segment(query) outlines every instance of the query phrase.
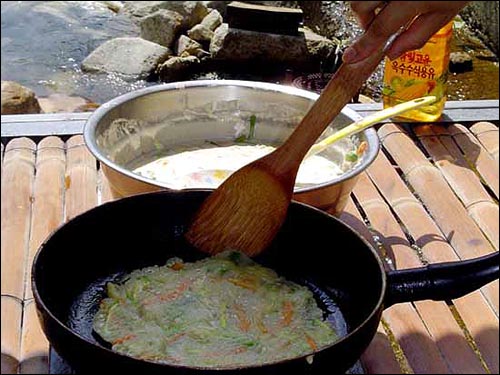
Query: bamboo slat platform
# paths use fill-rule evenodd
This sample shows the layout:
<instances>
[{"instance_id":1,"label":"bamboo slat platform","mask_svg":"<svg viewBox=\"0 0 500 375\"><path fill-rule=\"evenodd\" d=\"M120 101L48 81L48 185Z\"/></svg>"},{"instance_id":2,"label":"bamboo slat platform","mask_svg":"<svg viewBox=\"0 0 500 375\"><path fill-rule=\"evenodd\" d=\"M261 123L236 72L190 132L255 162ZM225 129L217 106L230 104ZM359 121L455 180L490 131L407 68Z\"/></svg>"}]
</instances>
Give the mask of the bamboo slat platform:
<instances>
[{"instance_id":1,"label":"bamboo slat platform","mask_svg":"<svg viewBox=\"0 0 500 375\"><path fill-rule=\"evenodd\" d=\"M377 128L383 147L376 161L361 177L341 218L357 230L379 249L387 269L402 269L440 262L471 258L496 251L499 247L499 196L498 122L466 122L415 126L387 123ZM31 261L38 247L50 232L79 213L112 199L106 180L94 158L89 154L80 135L61 138L56 136L39 137L35 140L25 137L3 138L1 154L1 263L2 313L1 317L2 373L49 373L49 346L38 324L29 282ZM442 302L428 301L399 304L385 310L376 336L361 359L363 372L373 374L404 373L499 373L498 280L460 299Z\"/></svg>"}]
</instances>

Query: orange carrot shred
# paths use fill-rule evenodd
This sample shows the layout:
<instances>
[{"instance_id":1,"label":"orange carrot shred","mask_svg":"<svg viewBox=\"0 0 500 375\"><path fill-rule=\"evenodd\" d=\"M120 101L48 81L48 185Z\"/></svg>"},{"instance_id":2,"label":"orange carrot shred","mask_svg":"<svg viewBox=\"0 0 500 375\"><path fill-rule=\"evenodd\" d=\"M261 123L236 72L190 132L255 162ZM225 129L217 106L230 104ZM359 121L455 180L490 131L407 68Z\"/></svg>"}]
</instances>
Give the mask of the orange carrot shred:
<instances>
[{"instance_id":1,"label":"orange carrot shred","mask_svg":"<svg viewBox=\"0 0 500 375\"><path fill-rule=\"evenodd\" d=\"M244 332L248 332L250 328L251 323L242 307L238 304L235 304L235 310L239 323L238 325L240 329Z\"/></svg>"},{"instance_id":2,"label":"orange carrot shred","mask_svg":"<svg viewBox=\"0 0 500 375\"><path fill-rule=\"evenodd\" d=\"M184 268L184 264L180 262L176 262L174 263L169 267L172 269L176 271L180 270Z\"/></svg>"},{"instance_id":3,"label":"orange carrot shred","mask_svg":"<svg viewBox=\"0 0 500 375\"><path fill-rule=\"evenodd\" d=\"M360 156L364 153L368 146L367 142L363 141L362 141L358 147L358 148L356 152L357 155Z\"/></svg>"},{"instance_id":4,"label":"orange carrot shred","mask_svg":"<svg viewBox=\"0 0 500 375\"><path fill-rule=\"evenodd\" d=\"M160 301L166 302L167 301L172 301L180 297L184 291L185 292L188 289L191 284L191 282L187 280L181 282L178 287L174 290L169 292L154 296L147 299L143 302L143 305L149 305L155 302Z\"/></svg>"},{"instance_id":5,"label":"orange carrot shred","mask_svg":"<svg viewBox=\"0 0 500 375\"><path fill-rule=\"evenodd\" d=\"M313 339L307 334L305 334L305 338L308 344L311 348L311 349L315 351L318 348L317 345Z\"/></svg>"},{"instance_id":6,"label":"orange carrot shred","mask_svg":"<svg viewBox=\"0 0 500 375\"><path fill-rule=\"evenodd\" d=\"M283 324L286 326L290 325L292 321L294 313L293 306L293 304L289 301L285 301L283 305Z\"/></svg>"},{"instance_id":7,"label":"orange carrot shred","mask_svg":"<svg viewBox=\"0 0 500 375\"><path fill-rule=\"evenodd\" d=\"M257 288L253 281L250 279L249 279L229 278L228 281L237 286L254 291L256 291Z\"/></svg>"},{"instance_id":8,"label":"orange carrot shred","mask_svg":"<svg viewBox=\"0 0 500 375\"><path fill-rule=\"evenodd\" d=\"M131 339L137 336L133 334L129 334L125 336L117 339L112 342L113 345L122 344L122 343Z\"/></svg>"}]
</instances>

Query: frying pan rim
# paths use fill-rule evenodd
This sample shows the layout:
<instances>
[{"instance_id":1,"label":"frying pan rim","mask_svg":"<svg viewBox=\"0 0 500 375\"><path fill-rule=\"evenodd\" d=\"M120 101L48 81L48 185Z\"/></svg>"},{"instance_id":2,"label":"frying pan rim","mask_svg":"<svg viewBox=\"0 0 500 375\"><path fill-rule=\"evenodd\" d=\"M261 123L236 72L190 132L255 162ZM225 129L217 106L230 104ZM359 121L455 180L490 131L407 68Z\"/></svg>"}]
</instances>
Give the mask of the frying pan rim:
<instances>
[{"instance_id":1,"label":"frying pan rim","mask_svg":"<svg viewBox=\"0 0 500 375\"><path fill-rule=\"evenodd\" d=\"M119 204L127 204L126 201L133 200L144 196L177 195L192 195L192 193L210 193L215 189L196 189L184 189L176 191L163 190L159 191L142 193L127 197L106 202L80 213L61 225L51 232L39 247L33 259L31 270L31 282L33 295L37 308L41 308L57 325L61 329L71 336L86 343L87 344L105 351L112 355L116 355L134 361L147 363L159 366L172 367L180 369L207 371L231 371L245 369L256 369L280 364L295 360L304 360L322 351L339 344L353 336L367 324L379 311L384 301L387 288L387 274L380 258L378 254L371 244L352 227L334 216L311 205L301 202L292 199L290 205L305 207L308 210L315 211L317 215L323 215L345 227L355 234L358 239L362 241L365 246L371 253L379 268L382 283L379 297L375 305L365 319L352 330L337 340L330 344L322 346L306 354L263 364L244 366L220 367L205 367L181 365L168 363L161 363L149 360L140 359L117 352L89 340L87 338L76 332L54 315L54 314L47 306L40 295L36 282L38 272L36 269L41 254L46 247L46 244L69 223L103 208Z\"/></svg>"}]
</instances>

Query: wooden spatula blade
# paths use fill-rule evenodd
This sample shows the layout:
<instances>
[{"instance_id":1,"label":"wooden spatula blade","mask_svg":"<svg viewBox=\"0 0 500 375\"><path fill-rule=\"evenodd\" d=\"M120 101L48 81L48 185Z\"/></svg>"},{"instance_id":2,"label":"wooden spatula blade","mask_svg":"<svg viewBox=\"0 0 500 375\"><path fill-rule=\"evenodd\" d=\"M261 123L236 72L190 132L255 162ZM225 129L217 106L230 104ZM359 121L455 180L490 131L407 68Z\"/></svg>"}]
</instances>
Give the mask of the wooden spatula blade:
<instances>
[{"instance_id":1,"label":"wooden spatula blade","mask_svg":"<svg viewBox=\"0 0 500 375\"><path fill-rule=\"evenodd\" d=\"M362 61L351 65L342 64L301 122L283 144L271 153L237 171L209 196L200 209L186 235L188 241L200 250L213 254L228 249L238 250L250 256L256 255L265 249L275 236L284 220L293 194L293 186L299 166L307 152L324 130L340 112L378 65L384 55L381 49Z\"/></svg>"},{"instance_id":2,"label":"wooden spatula blade","mask_svg":"<svg viewBox=\"0 0 500 375\"><path fill-rule=\"evenodd\" d=\"M194 246L210 254L214 254L229 249L240 251L250 256L255 255L267 247L275 236L284 221L294 188L284 188L283 184L278 181L274 175L254 164L250 164L228 178L225 183L212 193L204 202L194 219L186 235L187 240Z\"/></svg>"}]
</instances>

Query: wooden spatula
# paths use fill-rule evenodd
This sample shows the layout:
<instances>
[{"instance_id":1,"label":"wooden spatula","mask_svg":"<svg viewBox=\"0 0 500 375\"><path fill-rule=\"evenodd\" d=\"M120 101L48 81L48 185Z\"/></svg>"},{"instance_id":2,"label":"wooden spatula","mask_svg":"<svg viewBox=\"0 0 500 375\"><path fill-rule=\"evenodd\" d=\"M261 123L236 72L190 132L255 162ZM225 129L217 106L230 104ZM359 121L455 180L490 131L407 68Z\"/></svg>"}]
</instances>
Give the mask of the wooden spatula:
<instances>
[{"instance_id":1,"label":"wooden spatula","mask_svg":"<svg viewBox=\"0 0 500 375\"><path fill-rule=\"evenodd\" d=\"M202 251L214 254L229 249L238 250L250 256L258 254L268 246L284 221L288 207L291 201L296 176L302 160L310 148L325 129L357 92L382 60L385 51L381 49L370 57L355 64L342 64L303 119L286 141L273 152L245 166L234 173L207 198L195 216L186 234L187 241Z\"/></svg>"}]
</instances>

